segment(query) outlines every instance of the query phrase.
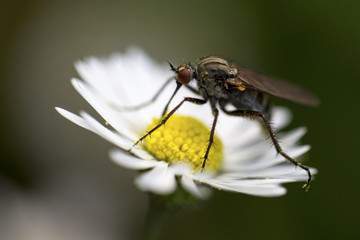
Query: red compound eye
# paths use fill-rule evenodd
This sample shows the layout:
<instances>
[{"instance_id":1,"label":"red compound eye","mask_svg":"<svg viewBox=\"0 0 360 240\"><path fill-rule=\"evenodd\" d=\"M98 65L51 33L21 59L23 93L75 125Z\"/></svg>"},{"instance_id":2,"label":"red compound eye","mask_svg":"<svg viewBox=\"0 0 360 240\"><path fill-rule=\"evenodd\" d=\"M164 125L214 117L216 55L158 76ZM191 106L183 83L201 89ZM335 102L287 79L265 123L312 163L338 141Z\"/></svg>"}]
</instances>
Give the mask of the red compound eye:
<instances>
[{"instance_id":1,"label":"red compound eye","mask_svg":"<svg viewBox=\"0 0 360 240\"><path fill-rule=\"evenodd\" d=\"M180 71L177 75L177 81L181 83L182 84L188 84L190 82L191 74L189 70L188 69L184 69Z\"/></svg>"},{"instance_id":2,"label":"red compound eye","mask_svg":"<svg viewBox=\"0 0 360 240\"><path fill-rule=\"evenodd\" d=\"M192 78L192 69L189 65L185 64L181 64L177 69L177 73L176 78L179 83L184 84L188 84Z\"/></svg>"}]
</instances>

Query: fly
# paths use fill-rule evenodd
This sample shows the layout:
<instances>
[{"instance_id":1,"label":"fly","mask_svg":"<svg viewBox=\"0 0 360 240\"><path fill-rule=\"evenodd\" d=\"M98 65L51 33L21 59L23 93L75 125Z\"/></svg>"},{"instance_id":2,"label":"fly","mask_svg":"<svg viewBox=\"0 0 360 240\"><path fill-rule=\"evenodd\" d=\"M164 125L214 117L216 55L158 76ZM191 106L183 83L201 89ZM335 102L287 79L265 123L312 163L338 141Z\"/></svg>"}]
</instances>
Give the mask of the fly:
<instances>
[{"instance_id":1,"label":"fly","mask_svg":"<svg viewBox=\"0 0 360 240\"><path fill-rule=\"evenodd\" d=\"M135 146L167 122L167 121L186 101L198 105L203 105L209 101L211 106L213 117L213 122L210 133L209 140L202 165L202 172L205 168L207 159L211 148L213 144L213 139L219 112L218 106L221 111L228 115L234 116L255 118L263 122L275 148L278 153L291 163L301 168L307 172L309 178L302 188L309 189L312 176L310 169L285 153L281 147L273 130L268 119L271 117L271 105L270 96L274 96L305 105L314 106L319 104L318 99L313 95L298 87L280 80L270 77L264 75L229 62L221 57L211 56L201 59L194 68L189 64L181 64L176 68L170 63L171 70L176 74L172 78L168 79L150 101L134 107L126 108L134 110L145 106L156 100L168 83L175 79L177 84L176 88L165 107L163 113L163 117L160 123L149 131L132 145ZM183 85L199 96L200 98L186 97L169 112L167 113L168 107L173 98ZM190 81L195 79L197 84L197 89L189 85ZM235 106L235 110L227 110L229 105Z\"/></svg>"}]
</instances>

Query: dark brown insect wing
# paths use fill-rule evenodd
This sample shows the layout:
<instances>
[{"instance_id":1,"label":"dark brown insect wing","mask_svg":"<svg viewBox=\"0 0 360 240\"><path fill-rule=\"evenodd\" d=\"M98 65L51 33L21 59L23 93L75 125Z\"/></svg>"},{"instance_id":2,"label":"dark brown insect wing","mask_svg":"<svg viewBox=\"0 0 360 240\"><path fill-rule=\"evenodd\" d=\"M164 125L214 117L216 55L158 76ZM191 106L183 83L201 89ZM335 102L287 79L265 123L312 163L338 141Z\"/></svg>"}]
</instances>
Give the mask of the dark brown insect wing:
<instances>
[{"instance_id":1,"label":"dark brown insect wing","mask_svg":"<svg viewBox=\"0 0 360 240\"><path fill-rule=\"evenodd\" d=\"M237 76L233 85L236 85L236 81L243 83L247 89L251 89L281 98L296 102L302 104L311 106L315 106L319 105L319 99L314 95L299 87L289 83L270 77L264 75L248 69L232 64L232 67L236 67L238 71Z\"/></svg>"}]
</instances>

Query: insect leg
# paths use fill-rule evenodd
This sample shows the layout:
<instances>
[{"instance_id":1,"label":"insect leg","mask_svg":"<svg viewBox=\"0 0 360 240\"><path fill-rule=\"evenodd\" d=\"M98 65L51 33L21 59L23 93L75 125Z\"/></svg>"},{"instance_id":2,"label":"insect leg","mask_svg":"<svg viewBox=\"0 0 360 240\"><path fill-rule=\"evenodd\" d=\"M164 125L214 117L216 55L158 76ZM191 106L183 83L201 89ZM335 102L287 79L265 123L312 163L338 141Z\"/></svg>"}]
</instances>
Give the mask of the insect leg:
<instances>
[{"instance_id":1,"label":"insect leg","mask_svg":"<svg viewBox=\"0 0 360 240\"><path fill-rule=\"evenodd\" d=\"M156 100L160 95L162 92L166 87L174 78L172 75L166 82L165 82L151 99L138 105L132 106L119 106L114 103L111 103L112 107L119 111L134 111L142 108L147 106L156 101Z\"/></svg>"},{"instance_id":2,"label":"insect leg","mask_svg":"<svg viewBox=\"0 0 360 240\"><path fill-rule=\"evenodd\" d=\"M202 170L200 171L203 171L205 167L206 161L207 161L211 146L212 146L213 142L213 141L215 130L216 125L219 113L218 109L212 103L212 110L214 117L214 118L210 134L209 142L204 158L202 166Z\"/></svg>"},{"instance_id":3,"label":"insect leg","mask_svg":"<svg viewBox=\"0 0 360 240\"><path fill-rule=\"evenodd\" d=\"M185 85L186 89L187 88L192 92L198 95L199 95L199 91L193 87L189 85Z\"/></svg>"},{"instance_id":4,"label":"insect leg","mask_svg":"<svg viewBox=\"0 0 360 240\"><path fill-rule=\"evenodd\" d=\"M176 83L177 85L175 90L168 102L165 107L162 113L162 117L166 114L168 107L171 102L173 98L181 87L182 85L182 84L176 81Z\"/></svg>"},{"instance_id":5,"label":"insect leg","mask_svg":"<svg viewBox=\"0 0 360 240\"><path fill-rule=\"evenodd\" d=\"M181 106L184 102L189 102L200 105L205 104L207 101L207 99L202 99L187 97L185 97L182 101L167 114L161 121L161 122L149 131L133 144L133 148L135 146L144 139L148 136L150 135L157 129L166 123L166 122Z\"/></svg>"},{"instance_id":6,"label":"insect leg","mask_svg":"<svg viewBox=\"0 0 360 240\"><path fill-rule=\"evenodd\" d=\"M251 117L257 117L261 118L264 123L273 143L277 152L286 159L293 164L300 167L301 168L306 171L308 175L308 179L306 183L303 186L304 189L307 190L310 188L310 184L312 176L310 169L299 162L292 158L283 151L272 128L267 118L262 114L258 112L254 111L240 110L230 111L226 110L224 106L221 106L221 108L226 114L234 116Z\"/></svg>"}]
</instances>

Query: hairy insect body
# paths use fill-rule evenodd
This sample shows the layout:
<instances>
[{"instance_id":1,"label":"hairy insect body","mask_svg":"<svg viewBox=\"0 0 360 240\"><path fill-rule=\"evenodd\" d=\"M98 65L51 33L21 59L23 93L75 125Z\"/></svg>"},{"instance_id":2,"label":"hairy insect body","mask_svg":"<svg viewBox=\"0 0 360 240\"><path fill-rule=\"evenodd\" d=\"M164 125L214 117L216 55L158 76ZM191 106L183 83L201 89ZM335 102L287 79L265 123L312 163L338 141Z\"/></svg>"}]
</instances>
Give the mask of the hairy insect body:
<instances>
[{"instance_id":1,"label":"hairy insect body","mask_svg":"<svg viewBox=\"0 0 360 240\"><path fill-rule=\"evenodd\" d=\"M227 61L218 57L206 57L198 62L196 73L196 78L199 89L203 89L203 98L213 97L219 102L220 106L224 106L227 104L232 104L237 109L259 112L267 117L270 117L270 100L268 95L260 92L244 88L240 88L231 84L234 80L238 72L236 68L231 67Z\"/></svg>"},{"instance_id":2,"label":"hairy insect body","mask_svg":"<svg viewBox=\"0 0 360 240\"><path fill-rule=\"evenodd\" d=\"M196 70L196 78L197 84L199 89L203 89L203 95L205 94L204 98L213 97L226 100L229 98L225 83L226 79L236 76L237 70L230 67L228 63L224 60L220 58L214 57L208 57L199 61Z\"/></svg>"}]
</instances>

